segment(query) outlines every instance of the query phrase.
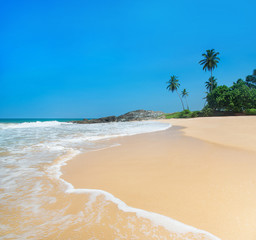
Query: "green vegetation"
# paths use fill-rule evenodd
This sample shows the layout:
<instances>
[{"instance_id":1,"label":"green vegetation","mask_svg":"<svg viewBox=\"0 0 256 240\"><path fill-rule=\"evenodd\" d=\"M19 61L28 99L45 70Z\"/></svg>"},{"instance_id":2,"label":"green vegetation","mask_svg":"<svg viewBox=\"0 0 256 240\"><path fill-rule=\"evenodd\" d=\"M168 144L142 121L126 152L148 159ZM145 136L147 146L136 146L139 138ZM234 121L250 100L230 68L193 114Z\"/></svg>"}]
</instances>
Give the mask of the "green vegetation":
<instances>
[{"instance_id":1,"label":"green vegetation","mask_svg":"<svg viewBox=\"0 0 256 240\"><path fill-rule=\"evenodd\" d=\"M167 83L168 84L167 89L172 92L176 91L182 103L183 111L170 114L165 114L164 117L168 119L171 118L184 118L203 117L214 116L249 115L256 115L256 70L254 70L252 75L248 75L245 80L239 79L235 82L230 87L223 85L218 86L216 78L212 74L213 70L218 67L217 66L220 60L218 56L220 52L217 52L213 49L205 51L207 52L201 55L204 57L198 64L203 65L203 70L211 72L211 76L205 83L206 91L207 89L205 100L206 98L205 107L200 111L190 112L187 100L188 94L187 90L185 88L181 93L181 97L178 91L180 85L179 81L176 76L173 75ZM187 106L187 110L185 110L182 98L185 98Z\"/></svg>"},{"instance_id":2,"label":"green vegetation","mask_svg":"<svg viewBox=\"0 0 256 240\"><path fill-rule=\"evenodd\" d=\"M256 109L247 109L246 111L245 109L245 114L248 115L256 115Z\"/></svg>"},{"instance_id":3,"label":"green vegetation","mask_svg":"<svg viewBox=\"0 0 256 240\"><path fill-rule=\"evenodd\" d=\"M164 114L164 116L166 119L177 118L187 118L204 117L213 116L214 114L213 110L208 107L206 107L200 111L195 111L185 110L181 112L177 112L168 114ZM216 112L216 115L221 116L223 115L221 114Z\"/></svg>"},{"instance_id":4,"label":"green vegetation","mask_svg":"<svg viewBox=\"0 0 256 240\"><path fill-rule=\"evenodd\" d=\"M199 115L203 117L207 117L215 115L214 114L212 109L207 106L209 105L206 106L201 110Z\"/></svg>"},{"instance_id":5,"label":"green vegetation","mask_svg":"<svg viewBox=\"0 0 256 240\"><path fill-rule=\"evenodd\" d=\"M189 110L183 110L182 112L178 112L169 114L164 114L164 116L166 119L177 118L191 118L200 116L197 114L201 112L197 111L192 112Z\"/></svg>"},{"instance_id":6,"label":"green vegetation","mask_svg":"<svg viewBox=\"0 0 256 240\"><path fill-rule=\"evenodd\" d=\"M256 88L251 87L250 89L246 83L246 82L241 79L238 80L238 81L234 83L231 87L228 87L224 85L220 86L215 89L210 93L207 96L207 100L209 108L220 111L227 111L236 113L240 113L244 112L248 109L251 109L256 108Z\"/></svg>"}]
</instances>

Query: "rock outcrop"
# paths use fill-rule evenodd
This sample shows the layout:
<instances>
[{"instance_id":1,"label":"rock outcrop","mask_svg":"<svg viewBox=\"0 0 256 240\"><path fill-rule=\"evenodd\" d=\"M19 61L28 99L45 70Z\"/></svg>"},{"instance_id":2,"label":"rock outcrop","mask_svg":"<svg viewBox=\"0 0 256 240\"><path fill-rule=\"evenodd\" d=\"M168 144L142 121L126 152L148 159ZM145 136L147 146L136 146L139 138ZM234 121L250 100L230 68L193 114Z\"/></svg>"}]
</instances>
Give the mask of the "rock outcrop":
<instances>
[{"instance_id":1,"label":"rock outcrop","mask_svg":"<svg viewBox=\"0 0 256 240\"><path fill-rule=\"evenodd\" d=\"M118 122L133 121L147 120L160 118L164 113L159 111L141 110L135 110L137 111L132 111L125 114L119 116L117 119Z\"/></svg>"},{"instance_id":2,"label":"rock outcrop","mask_svg":"<svg viewBox=\"0 0 256 240\"><path fill-rule=\"evenodd\" d=\"M137 111L132 111L125 114L121 115L117 117L115 116L111 116L95 119L84 119L80 121L73 121L73 123L84 124L102 123L117 122L137 121L146 120L157 119L162 118L162 116L164 113L160 111L141 110L135 110Z\"/></svg>"}]
</instances>

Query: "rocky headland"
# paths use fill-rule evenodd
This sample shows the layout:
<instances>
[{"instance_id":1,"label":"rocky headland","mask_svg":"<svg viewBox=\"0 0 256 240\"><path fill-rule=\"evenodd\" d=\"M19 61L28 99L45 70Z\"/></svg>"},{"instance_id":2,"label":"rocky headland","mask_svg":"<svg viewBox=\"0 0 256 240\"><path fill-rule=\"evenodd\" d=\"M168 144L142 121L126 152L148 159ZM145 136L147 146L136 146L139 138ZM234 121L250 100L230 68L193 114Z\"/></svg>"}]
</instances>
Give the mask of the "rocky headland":
<instances>
[{"instance_id":1,"label":"rocky headland","mask_svg":"<svg viewBox=\"0 0 256 240\"><path fill-rule=\"evenodd\" d=\"M93 119L85 119L77 121L72 121L73 123L84 124L102 123L117 122L137 121L146 120L150 120L164 118L162 117L164 113L164 112L159 111L143 110L135 110L137 111L132 111L122 115L118 116L109 116L101 118Z\"/></svg>"}]
</instances>

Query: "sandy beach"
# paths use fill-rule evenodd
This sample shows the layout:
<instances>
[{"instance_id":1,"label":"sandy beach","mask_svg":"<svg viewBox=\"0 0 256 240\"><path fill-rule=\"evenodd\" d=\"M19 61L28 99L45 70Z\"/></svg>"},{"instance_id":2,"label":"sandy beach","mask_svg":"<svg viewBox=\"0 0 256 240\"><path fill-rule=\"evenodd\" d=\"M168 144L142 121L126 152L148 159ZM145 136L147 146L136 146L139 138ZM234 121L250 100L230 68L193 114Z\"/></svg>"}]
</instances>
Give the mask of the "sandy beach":
<instances>
[{"instance_id":1,"label":"sandy beach","mask_svg":"<svg viewBox=\"0 0 256 240\"><path fill-rule=\"evenodd\" d=\"M119 146L82 154L69 161L62 169L63 174L62 178L78 189L98 189L106 191L123 201L129 206L164 215L186 224L206 231L224 240L256 240L256 234L255 226L256 220L256 150L255 146L256 140L256 117L214 117L212 118L180 119L162 120L173 125L168 130L126 137L121 137L109 140L111 144L120 144Z\"/></svg>"}]
</instances>

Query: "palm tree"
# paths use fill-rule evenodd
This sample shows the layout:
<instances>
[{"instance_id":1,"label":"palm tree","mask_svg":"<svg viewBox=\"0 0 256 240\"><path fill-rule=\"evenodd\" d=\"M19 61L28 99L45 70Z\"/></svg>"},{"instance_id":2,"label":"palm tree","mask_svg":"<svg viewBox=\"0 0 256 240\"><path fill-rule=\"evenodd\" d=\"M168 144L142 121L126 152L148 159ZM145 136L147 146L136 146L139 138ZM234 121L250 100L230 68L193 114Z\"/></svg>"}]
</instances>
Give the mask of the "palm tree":
<instances>
[{"instance_id":1,"label":"palm tree","mask_svg":"<svg viewBox=\"0 0 256 240\"><path fill-rule=\"evenodd\" d=\"M176 91L180 99L182 104L183 110L185 110L184 107L184 105L181 97L177 90L178 90L179 86L180 86L178 78L174 75L173 75L169 78L171 79L167 82L168 86L167 84L167 90L171 91L172 92Z\"/></svg>"},{"instance_id":2,"label":"palm tree","mask_svg":"<svg viewBox=\"0 0 256 240\"><path fill-rule=\"evenodd\" d=\"M204 107L206 106L207 100L207 96L209 93L210 92L205 92L206 95L203 99L205 100Z\"/></svg>"},{"instance_id":3,"label":"palm tree","mask_svg":"<svg viewBox=\"0 0 256 240\"><path fill-rule=\"evenodd\" d=\"M216 57L219 55L219 52L215 52L215 50L213 49L209 50L206 50L206 53L205 53L201 55L205 58L200 61L199 62L200 65L203 65L203 70L207 71L205 70L211 71L211 78L212 76L212 72L216 67L217 69L217 64L218 64L220 59L218 58L220 57ZM212 89L211 90L212 92Z\"/></svg>"},{"instance_id":4,"label":"palm tree","mask_svg":"<svg viewBox=\"0 0 256 240\"><path fill-rule=\"evenodd\" d=\"M205 82L205 86L208 91L211 92L217 87L217 79L213 76L211 77L210 77L208 81Z\"/></svg>"},{"instance_id":5,"label":"palm tree","mask_svg":"<svg viewBox=\"0 0 256 240\"><path fill-rule=\"evenodd\" d=\"M187 106L188 111L189 109L189 108L187 100L188 94L189 94L186 90L185 88L181 93L182 94L182 98L185 98Z\"/></svg>"},{"instance_id":6,"label":"palm tree","mask_svg":"<svg viewBox=\"0 0 256 240\"><path fill-rule=\"evenodd\" d=\"M246 78L246 84L249 88L253 88L256 89L256 70L254 70L252 75L248 75Z\"/></svg>"}]
</instances>

